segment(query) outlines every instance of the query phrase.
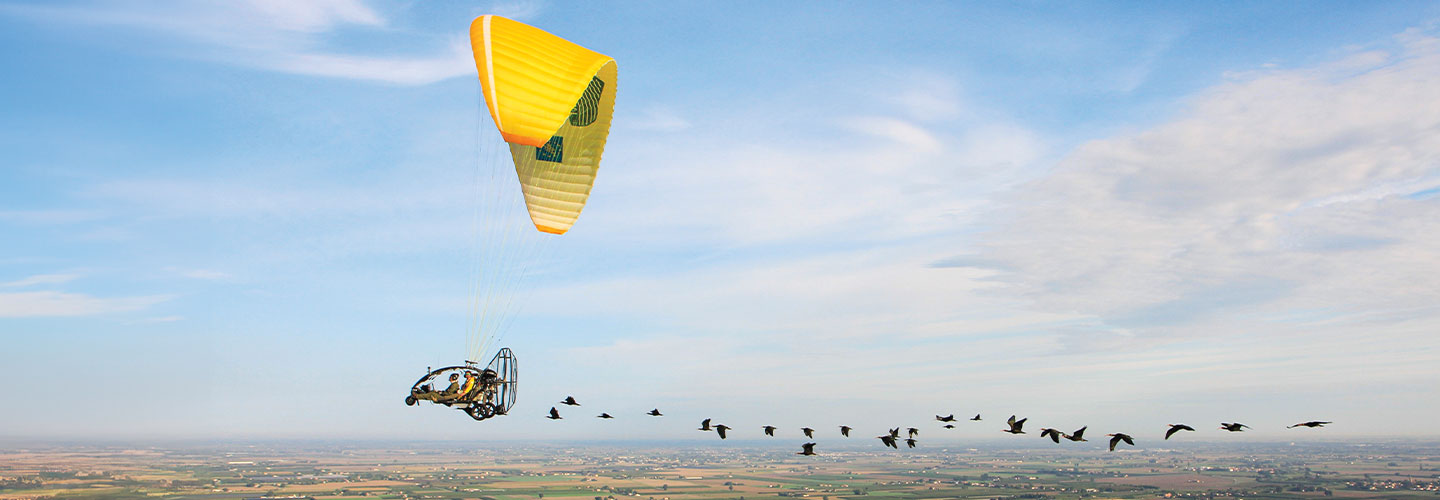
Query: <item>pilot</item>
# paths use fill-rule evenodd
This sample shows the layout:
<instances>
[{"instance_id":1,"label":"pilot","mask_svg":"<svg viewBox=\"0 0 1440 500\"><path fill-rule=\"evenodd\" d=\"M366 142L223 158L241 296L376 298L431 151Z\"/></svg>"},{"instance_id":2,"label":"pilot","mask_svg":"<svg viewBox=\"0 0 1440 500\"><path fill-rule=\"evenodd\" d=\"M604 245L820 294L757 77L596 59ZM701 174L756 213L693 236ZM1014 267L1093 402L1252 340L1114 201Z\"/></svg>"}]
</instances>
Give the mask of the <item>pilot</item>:
<instances>
[{"instance_id":1,"label":"pilot","mask_svg":"<svg viewBox=\"0 0 1440 500\"><path fill-rule=\"evenodd\" d=\"M450 398L458 395L462 387L458 373L451 373L449 376L450 385L439 395L442 398Z\"/></svg>"},{"instance_id":2,"label":"pilot","mask_svg":"<svg viewBox=\"0 0 1440 500\"><path fill-rule=\"evenodd\" d=\"M473 374L468 371L464 372L465 381L461 389L458 394L462 398L470 394L475 387L476 379Z\"/></svg>"}]
</instances>

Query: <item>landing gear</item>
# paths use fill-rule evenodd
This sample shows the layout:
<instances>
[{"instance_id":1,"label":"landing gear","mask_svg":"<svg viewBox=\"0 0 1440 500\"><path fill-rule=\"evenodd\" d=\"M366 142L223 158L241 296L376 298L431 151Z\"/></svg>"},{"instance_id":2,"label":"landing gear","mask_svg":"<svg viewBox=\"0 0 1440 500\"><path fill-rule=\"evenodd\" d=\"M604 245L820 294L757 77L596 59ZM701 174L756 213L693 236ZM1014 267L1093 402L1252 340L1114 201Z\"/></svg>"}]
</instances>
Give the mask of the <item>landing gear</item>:
<instances>
[{"instance_id":1,"label":"landing gear","mask_svg":"<svg viewBox=\"0 0 1440 500\"><path fill-rule=\"evenodd\" d=\"M407 396L405 399L405 404L408 406L412 406L416 405L418 401L416 397L412 396Z\"/></svg>"},{"instance_id":2,"label":"landing gear","mask_svg":"<svg viewBox=\"0 0 1440 500\"><path fill-rule=\"evenodd\" d=\"M466 409L466 413L470 415L474 420L481 421L492 417L496 415L496 406L487 402L482 402L471 405Z\"/></svg>"}]
</instances>

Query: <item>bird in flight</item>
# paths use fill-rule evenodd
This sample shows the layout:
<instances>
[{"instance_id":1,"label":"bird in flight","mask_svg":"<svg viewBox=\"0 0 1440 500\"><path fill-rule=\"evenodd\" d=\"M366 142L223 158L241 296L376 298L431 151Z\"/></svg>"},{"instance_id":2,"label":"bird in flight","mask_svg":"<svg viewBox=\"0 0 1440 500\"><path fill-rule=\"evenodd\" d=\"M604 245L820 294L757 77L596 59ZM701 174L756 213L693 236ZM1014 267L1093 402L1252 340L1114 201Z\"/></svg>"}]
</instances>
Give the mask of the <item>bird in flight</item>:
<instances>
[{"instance_id":1,"label":"bird in flight","mask_svg":"<svg viewBox=\"0 0 1440 500\"><path fill-rule=\"evenodd\" d=\"M1007 424L1010 428L1002 431L1013 434L1021 434L1025 433L1022 429L1024 424L1028 417L1017 420L1015 415L1013 415L1007 420Z\"/></svg>"},{"instance_id":2,"label":"bird in flight","mask_svg":"<svg viewBox=\"0 0 1440 500\"><path fill-rule=\"evenodd\" d=\"M778 428L772 426L767 425L763 427L765 435L774 437L774 431Z\"/></svg>"},{"instance_id":3,"label":"bird in flight","mask_svg":"<svg viewBox=\"0 0 1440 500\"><path fill-rule=\"evenodd\" d=\"M554 406L550 410L549 414L546 418L554 420L561 419L563 418L558 414L558 410Z\"/></svg>"},{"instance_id":4,"label":"bird in flight","mask_svg":"<svg viewBox=\"0 0 1440 500\"><path fill-rule=\"evenodd\" d=\"M915 448L916 446L917 440L913 438L908 438L904 441L906 442L908 447L911 448Z\"/></svg>"},{"instance_id":5,"label":"bird in flight","mask_svg":"<svg viewBox=\"0 0 1440 500\"><path fill-rule=\"evenodd\" d=\"M1327 421L1309 421L1291 425L1286 428L1305 427L1314 428L1323 427L1324 425L1332 423Z\"/></svg>"},{"instance_id":6,"label":"bird in flight","mask_svg":"<svg viewBox=\"0 0 1440 500\"><path fill-rule=\"evenodd\" d=\"M980 414L976 414L975 416L968 420L975 421L982 421L981 416Z\"/></svg>"},{"instance_id":7,"label":"bird in flight","mask_svg":"<svg viewBox=\"0 0 1440 500\"><path fill-rule=\"evenodd\" d=\"M1106 434L1112 437L1109 442L1109 450L1114 451L1117 444L1122 441L1134 447L1134 442L1131 436L1121 433L1114 434Z\"/></svg>"},{"instance_id":8,"label":"bird in flight","mask_svg":"<svg viewBox=\"0 0 1440 500\"><path fill-rule=\"evenodd\" d=\"M851 427L842 425L841 427L840 425L840 430L843 436L845 437L849 437L849 433L852 429Z\"/></svg>"},{"instance_id":9,"label":"bird in flight","mask_svg":"<svg viewBox=\"0 0 1440 500\"><path fill-rule=\"evenodd\" d=\"M607 413L603 413L602 411L602 414L598 415L597 418L606 419L612 419L615 418Z\"/></svg>"},{"instance_id":10,"label":"bird in flight","mask_svg":"<svg viewBox=\"0 0 1440 500\"><path fill-rule=\"evenodd\" d=\"M663 415L658 409L652 409L650 412L646 413L651 416L663 416Z\"/></svg>"},{"instance_id":11,"label":"bird in flight","mask_svg":"<svg viewBox=\"0 0 1440 500\"><path fill-rule=\"evenodd\" d=\"M908 436L907 437L913 438L918 435L919 431L917 428L907 428L907 432Z\"/></svg>"},{"instance_id":12,"label":"bird in flight","mask_svg":"<svg viewBox=\"0 0 1440 500\"><path fill-rule=\"evenodd\" d=\"M892 438L896 438L897 439L899 438L900 428L898 427L896 428L890 429L889 433Z\"/></svg>"},{"instance_id":13,"label":"bird in flight","mask_svg":"<svg viewBox=\"0 0 1440 500\"><path fill-rule=\"evenodd\" d=\"M1089 427L1086 426L1079 429L1072 434L1063 435L1063 437L1072 441L1079 442L1083 442L1088 440L1083 438L1083 432Z\"/></svg>"},{"instance_id":14,"label":"bird in flight","mask_svg":"<svg viewBox=\"0 0 1440 500\"><path fill-rule=\"evenodd\" d=\"M567 396L564 400L559 403L572 406L581 406L572 396Z\"/></svg>"},{"instance_id":15,"label":"bird in flight","mask_svg":"<svg viewBox=\"0 0 1440 500\"><path fill-rule=\"evenodd\" d=\"M1243 428L1248 428L1249 426L1239 423L1223 423L1222 421L1220 429L1226 430L1230 432L1243 432Z\"/></svg>"},{"instance_id":16,"label":"bird in flight","mask_svg":"<svg viewBox=\"0 0 1440 500\"><path fill-rule=\"evenodd\" d=\"M807 455L805 456L815 455L814 450L815 443L806 443L802 445L802 452L796 453L799 455Z\"/></svg>"},{"instance_id":17,"label":"bird in flight","mask_svg":"<svg viewBox=\"0 0 1440 500\"><path fill-rule=\"evenodd\" d=\"M1051 428L1042 428L1040 435L1043 438L1049 437L1053 442L1058 444L1061 436L1061 434L1058 430Z\"/></svg>"},{"instance_id":18,"label":"bird in flight","mask_svg":"<svg viewBox=\"0 0 1440 500\"><path fill-rule=\"evenodd\" d=\"M947 416L943 416L936 415L935 418L937 421L946 422L951 422L955 421L954 415L952 414Z\"/></svg>"},{"instance_id":19,"label":"bird in flight","mask_svg":"<svg viewBox=\"0 0 1440 500\"><path fill-rule=\"evenodd\" d=\"M720 425L715 425L714 429L722 440L726 438L726 431L731 428L720 423Z\"/></svg>"},{"instance_id":20,"label":"bird in flight","mask_svg":"<svg viewBox=\"0 0 1440 500\"><path fill-rule=\"evenodd\" d=\"M708 431L712 430L710 423L712 419L708 418L702 420L701 425L697 430L704 431Z\"/></svg>"},{"instance_id":21,"label":"bird in flight","mask_svg":"<svg viewBox=\"0 0 1440 500\"><path fill-rule=\"evenodd\" d=\"M884 445L890 447L898 449L896 442L896 438L894 436L887 434L888 435L877 436L877 439L880 439Z\"/></svg>"},{"instance_id":22,"label":"bird in flight","mask_svg":"<svg viewBox=\"0 0 1440 500\"><path fill-rule=\"evenodd\" d=\"M954 429L955 427L955 426L951 424L947 424L943 426L943 428L950 429Z\"/></svg>"},{"instance_id":23,"label":"bird in flight","mask_svg":"<svg viewBox=\"0 0 1440 500\"><path fill-rule=\"evenodd\" d=\"M811 428L805 427L801 429L808 439L809 438L813 438L813 434L814 430Z\"/></svg>"},{"instance_id":24,"label":"bird in flight","mask_svg":"<svg viewBox=\"0 0 1440 500\"><path fill-rule=\"evenodd\" d=\"M1183 424L1169 424L1169 428L1165 434L1165 439L1168 440L1171 436L1180 431L1194 431L1195 429L1187 425Z\"/></svg>"}]
</instances>

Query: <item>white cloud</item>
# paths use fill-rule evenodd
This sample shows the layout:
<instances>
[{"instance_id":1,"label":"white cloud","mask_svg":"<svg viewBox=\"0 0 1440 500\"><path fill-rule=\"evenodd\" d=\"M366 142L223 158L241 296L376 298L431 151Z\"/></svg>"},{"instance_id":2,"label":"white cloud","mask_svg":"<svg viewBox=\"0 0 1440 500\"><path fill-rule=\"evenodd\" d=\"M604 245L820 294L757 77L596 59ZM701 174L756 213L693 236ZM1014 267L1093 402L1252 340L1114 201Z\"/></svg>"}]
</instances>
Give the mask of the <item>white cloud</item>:
<instances>
[{"instance_id":1,"label":"white cloud","mask_svg":"<svg viewBox=\"0 0 1440 500\"><path fill-rule=\"evenodd\" d=\"M289 30L315 32L330 30L339 25L354 24L373 26L385 25L385 20L376 12L358 0L313 0L302 2L296 2L284 0L248 0L247 4L279 28Z\"/></svg>"},{"instance_id":2,"label":"white cloud","mask_svg":"<svg viewBox=\"0 0 1440 500\"><path fill-rule=\"evenodd\" d=\"M615 120L623 126L644 130L667 132L671 132L688 129L692 124L673 110L663 106L652 106L643 110L638 116L629 117Z\"/></svg>"},{"instance_id":3,"label":"white cloud","mask_svg":"<svg viewBox=\"0 0 1440 500\"><path fill-rule=\"evenodd\" d=\"M468 41L457 38L451 44L446 54L438 57L414 58L378 57L308 53L267 54L268 59L256 59L251 62L260 67L295 74L384 82L403 85L423 85L473 73L475 69Z\"/></svg>"},{"instance_id":4,"label":"white cloud","mask_svg":"<svg viewBox=\"0 0 1440 500\"><path fill-rule=\"evenodd\" d=\"M215 270L203 269L182 269L173 267L166 269L188 278L203 280L226 280L233 276L229 273Z\"/></svg>"},{"instance_id":5,"label":"white cloud","mask_svg":"<svg viewBox=\"0 0 1440 500\"><path fill-rule=\"evenodd\" d=\"M888 83L893 86L893 92L881 94L883 99L893 104L907 117L924 122L961 118L967 110L961 97L957 83L953 79L927 73L907 72L902 74L904 79Z\"/></svg>"},{"instance_id":6,"label":"white cloud","mask_svg":"<svg viewBox=\"0 0 1440 500\"><path fill-rule=\"evenodd\" d=\"M338 53L324 48L326 37L340 30L354 28L377 30L386 26L388 20L360 0L326 0L310 2L290 2L275 0L251 0L243 2L183 2L169 3L110 1L81 6L13 5L0 8L0 12L36 20L49 24L112 27L168 35L192 42L193 46L166 46L165 51L178 50L193 57L284 73L371 81L403 85L422 85L468 74L474 71L460 33L435 55L413 56ZM141 50L159 49L144 44L136 46ZM379 31L394 36L394 32Z\"/></svg>"},{"instance_id":7,"label":"white cloud","mask_svg":"<svg viewBox=\"0 0 1440 500\"><path fill-rule=\"evenodd\" d=\"M1433 39L1409 34L1400 38L1400 47L1390 54L1365 53L1320 67L1256 72L1201 93L1184 114L1149 131L1087 143L1064 158L1050 175L1017 189L1001 210L1007 214L985 238L978 259L1008 271L1001 280L1042 309L1096 315L1108 326L1148 335L1197 334L1220 315L1274 313L1292 310L1329 309L1344 314L1413 309L1440 302L1440 262L1430 257L1440 254L1440 205L1405 195L1435 187L1440 171L1440 57Z\"/></svg>"},{"instance_id":8,"label":"white cloud","mask_svg":"<svg viewBox=\"0 0 1440 500\"><path fill-rule=\"evenodd\" d=\"M39 285L46 285L61 284L69 282L80 277L78 274L45 274L31 276L15 281L0 283L0 287L11 287L15 288Z\"/></svg>"},{"instance_id":9,"label":"white cloud","mask_svg":"<svg viewBox=\"0 0 1440 500\"><path fill-rule=\"evenodd\" d=\"M532 1L502 1L500 2L494 2L484 11L479 14L491 14L516 20L525 21L535 18L544 10L544 2Z\"/></svg>"},{"instance_id":10,"label":"white cloud","mask_svg":"<svg viewBox=\"0 0 1440 500\"><path fill-rule=\"evenodd\" d=\"M587 315L633 315L668 324L701 324L718 331L751 332L768 338L778 332L795 341L846 338L922 338L957 335L968 326L944 325L958 318L985 316L1004 308L984 297L986 290L996 285L984 279L994 273L975 269L934 270L924 265L936 256L911 247L891 250L850 252L765 262L744 262L679 271L663 271L653 277L620 279L534 292L538 303L568 304L564 314ZM988 322L995 330L1026 327L1065 319L1048 314L1021 319L992 315Z\"/></svg>"},{"instance_id":11,"label":"white cloud","mask_svg":"<svg viewBox=\"0 0 1440 500\"><path fill-rule=\"evenodd\" d=\"M142 310L159 303L169 300L171 296L152 296L101 298L80 294L50 291L0 293L0 318L86 316Z\"/></svg>"},{"instance_id":12,"label":"white cloud","mask_svg":"<svg viewBox=\"0 0 1440 500\"><path fill-rule=\"evenodd\" d=\"M981 213L989 195L1031 174L1027 166L1043 155L1043 143L1034 133L998 118L981 121L938 121L943 114L911 119L923 105L893 100L892 95L910 93L906 87L888 81L875 83L885 91L851 87L828 89L846 96L810 95L815 102L846 100L858 108L877 112L869 115L815 115L813 110L796 111L766 107L738 111L730 120L764 129L767 123L813 123L802 130L776 130L760 137L729 137L694 127L663 142L615 143L622 149L607 153L607 161L624 162L627 168L604 170L592 201L605 207L585 214L585 224L590 230L625 233L636 228L666 227L666 233L718 245L748 245L830 238L847 241L879 241L944 233L965 225ZM913 93L931 96L937 78L924 79ZM934 98L947 103L943 108L960 108L953 95ZM850 101L853 95L870 95L870 101ZM747 112L764 117L746 120Z\"/></svg>"},{"instance_id":13,"label":"white cloud","mask_svg":"<svg viewBox=\"0 0 1440 500\"><path fill-rule=\"evenodd\" d=\"M890 140L903 145L927 152L935 151L941 148L941 142L927 130L914 124L900 119L885 117L852 117L841 121L843 126L852 130L866 134Z\"/></svg>"},{"instance_id":14,"label":"white cloud","mask_svg":"<svg viewBox=\"0 0 1440 500\"><path fill-rule=\"evenodd\" d=\"M157 217L231 217L242 218L334 216L440 208L463 209L466 195L474 195L477 186L414 182L404 185L403 181L371 186L293 186L283 187L239 179L206 180L134 179L105 182L88 187L80 193L82 197L144 209L147 215Z\"/></svg>"}]
</instances>

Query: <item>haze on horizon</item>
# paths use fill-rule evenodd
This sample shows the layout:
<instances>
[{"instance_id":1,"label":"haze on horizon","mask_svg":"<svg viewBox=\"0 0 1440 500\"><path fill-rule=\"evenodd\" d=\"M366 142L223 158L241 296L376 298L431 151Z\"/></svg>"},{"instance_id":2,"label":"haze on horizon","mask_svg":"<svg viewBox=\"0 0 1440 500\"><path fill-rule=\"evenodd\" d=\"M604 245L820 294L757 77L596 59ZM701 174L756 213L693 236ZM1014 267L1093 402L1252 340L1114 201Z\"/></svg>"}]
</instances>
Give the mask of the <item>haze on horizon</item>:
<instances>
[{"instance_id":1,"label":"haze on horizon","mask_svg":"<svg viewBox=\"0 0 1440 500\"><path fill-rule=\"evenodd\" d=\"M1440 71L1440 4L1428 2L1133 4L1117 3L575 3L522 1L475 5L361 1L130 2L0 2L0 108L0 340L0 437L71 439L244 438L527 440L693 439L701 417L736 428L734 439L756 439L761 425L815 428L833 440L836 425L852 425L861 440L901 424L937 440L936 412L961 418L947 442L996 440L1007 415L1029 416L1032 440L1040 427L1130 433L1154 444L1170 422L1196 426L1195 441L1330 439L1440 434L1419 424L1440 415ZM590 202L573 231L552 243L526 306L505 339L522 361L517 412L479 424L453 410L401 403L425 367L456 364L463 355L478 142L492 139L465 33L472 18L488 12L521 20L615 57L619 68L615 125ZM553 423L543 413L569 394L584 404ZM1214 429L1222 420L1255 427L1239 436ZM1312 418L1337 422L1324 429L1283 429Z\"/></svg>"}]
</instances>

